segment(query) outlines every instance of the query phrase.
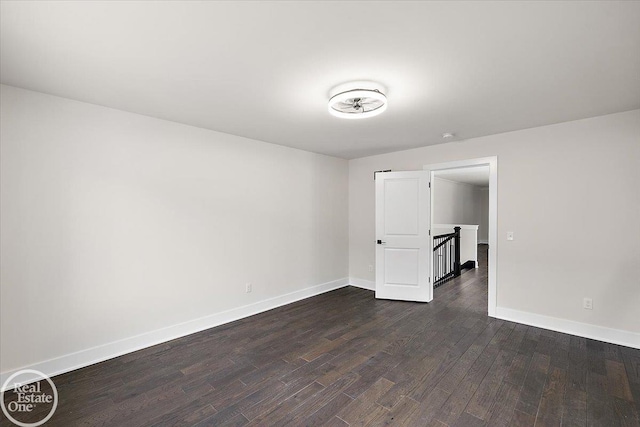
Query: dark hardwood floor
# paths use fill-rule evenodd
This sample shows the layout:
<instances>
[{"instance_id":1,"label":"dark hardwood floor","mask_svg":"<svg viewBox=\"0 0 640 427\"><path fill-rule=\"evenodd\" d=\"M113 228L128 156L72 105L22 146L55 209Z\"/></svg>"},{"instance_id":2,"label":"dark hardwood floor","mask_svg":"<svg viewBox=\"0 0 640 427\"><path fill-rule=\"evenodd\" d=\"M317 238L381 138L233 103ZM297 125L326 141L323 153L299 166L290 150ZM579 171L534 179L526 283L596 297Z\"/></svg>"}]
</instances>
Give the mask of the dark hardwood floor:
<instances>
[{"instance_id":1,"label":"dark hardwood floor","mask_svg":"<svg viewBox=\"0 0 640 427\"><path fill-rule=\"evenodd\" d=\"M155 425L242 426L354 426L404 425L411 426L531 426L535 425L596 426L638 426L640 405L640 351L487 317L486 246L480 268L468 271L437 289L433 303L425 304L375 300L372 292L354 288L345 288L53 378L61 399L56 413L47 425L71 426L76 425L143 426Z\"/></svg>"}]
</instances>

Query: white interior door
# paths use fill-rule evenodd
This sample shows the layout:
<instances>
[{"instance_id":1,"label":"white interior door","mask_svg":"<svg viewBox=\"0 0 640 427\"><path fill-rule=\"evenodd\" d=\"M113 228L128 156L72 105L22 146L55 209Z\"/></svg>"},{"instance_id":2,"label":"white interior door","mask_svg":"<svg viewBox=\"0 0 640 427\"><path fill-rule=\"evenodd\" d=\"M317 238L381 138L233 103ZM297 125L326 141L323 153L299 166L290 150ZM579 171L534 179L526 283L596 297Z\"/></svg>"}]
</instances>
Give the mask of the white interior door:
<instances>
[{"instance_id":1,"label":"white interior door","mask_svg":"<svg viewBox=\"0 0 640 427\"><path fill-rule=\"evenodd\" d=\"M426 302L431 301L433 292L430 276L430 237L429 233L430 217L429 171L404 171L381 173L377 174L375 183L376 189L376 298Z\"/></svg>"}]
</instances>

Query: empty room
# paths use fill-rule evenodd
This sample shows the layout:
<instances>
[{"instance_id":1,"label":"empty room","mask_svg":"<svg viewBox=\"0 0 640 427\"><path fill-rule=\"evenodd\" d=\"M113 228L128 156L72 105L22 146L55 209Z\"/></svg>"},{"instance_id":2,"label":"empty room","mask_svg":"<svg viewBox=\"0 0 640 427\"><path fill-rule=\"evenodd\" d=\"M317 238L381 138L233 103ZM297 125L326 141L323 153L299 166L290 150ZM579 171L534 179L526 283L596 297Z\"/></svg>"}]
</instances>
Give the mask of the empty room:
<instances>
[{"instance_id":1,"label":"empty room","mask_svg":"<svg viewBox=\"0 0 640 427\"><path fill-rule=\"evenodd\" d=\"M0 1L0 426L640 426L640 1Z\"/></svg>"}]
</instances>

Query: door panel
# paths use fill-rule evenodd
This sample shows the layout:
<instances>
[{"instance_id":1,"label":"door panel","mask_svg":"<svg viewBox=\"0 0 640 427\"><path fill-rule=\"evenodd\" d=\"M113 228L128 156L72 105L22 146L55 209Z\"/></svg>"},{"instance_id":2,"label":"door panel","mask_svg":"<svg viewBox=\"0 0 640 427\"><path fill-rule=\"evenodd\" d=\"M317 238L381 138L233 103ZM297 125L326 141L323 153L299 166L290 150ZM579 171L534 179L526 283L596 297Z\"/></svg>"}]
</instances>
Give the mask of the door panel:
<instances>
[{"instance_id":1,"label":"door panel","mask_svg":"<svg viewBox=\"0 0 640 427\"><path fill-rule=\"evenodd\" d=\"M384 225L385 235L417 235L419 231L418 217L419 213L418 205L419 185L419 179L408 178L406 179L384 179L384 185L385 189L384 194L385 202Z\"/></svg>"},{"instance_id":2,"label":"door panel","mask_svg":"<svg viewBox=\"0 0 640 427\"><path fill-rule=\"evenodd\" d=\"M419 286L418 272L419 268L419 250L415 249L401 249L384 247L385 281L387 285L398 285Z\"/></svg>"},{"instance_id":3,"label":"door panel","mask_svg":"<svg viewBox=\"0 0 640 427\"><path fill-rule=\"evenodd\" d=\"M432 289L430 279L430 244L429 227L430 221L429 171L381 172L376 177L376 298L426 302L432 300Z\"/></svg>"}]
</instances>

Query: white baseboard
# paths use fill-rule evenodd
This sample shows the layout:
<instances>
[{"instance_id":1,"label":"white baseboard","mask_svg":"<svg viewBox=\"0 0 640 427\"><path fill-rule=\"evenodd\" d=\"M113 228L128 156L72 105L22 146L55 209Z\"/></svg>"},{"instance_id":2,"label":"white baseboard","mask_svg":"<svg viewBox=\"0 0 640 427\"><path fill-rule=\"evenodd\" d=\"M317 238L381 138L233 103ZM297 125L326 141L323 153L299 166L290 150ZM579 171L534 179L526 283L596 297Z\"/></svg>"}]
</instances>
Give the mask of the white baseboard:
<instances>
[{"instance_id":1,"label":"white baseboard","mask_svg":"<svg viewBox=\"0 0 640 427\"><path fill-rule=\"evenodd\" d=\"M633 332L594 325L563 319L501 307L496 307L496 318L500 319L524 324L532 326L578 336L633 348L640 349L640 333Z\"/></svg>"},{"instance_id":2,"label":"white baseboard","mask_svg":"<svg viewBox=\"0 0 640 427\"><path fill-rule=\"evenodd\" d=\"M349 281L349 285L363 289L374 291L375 291L375 282L363 279L355 278L350 276Z\"/></svg>"},{"instance_id":3,"label":"white baseboard","mask_svg":"<svg viewBox=\"0 0 640 427\"><path fill-rule=\"evenodd\" d=\"M272 298L233 309L203 317L114 342L109 343L9 371L1 372L0 377L0 386L14 373L24 369L31 369L39 371L51 377L91 365L148 347L159 344L244 318L285 305L340 288L348 286L349 278L343 278L337 280L310 287ZM20 375L21 383L28 383L27 375ZM39 379L35 377L31 381Z\"/></svg>"}]
</instances>

